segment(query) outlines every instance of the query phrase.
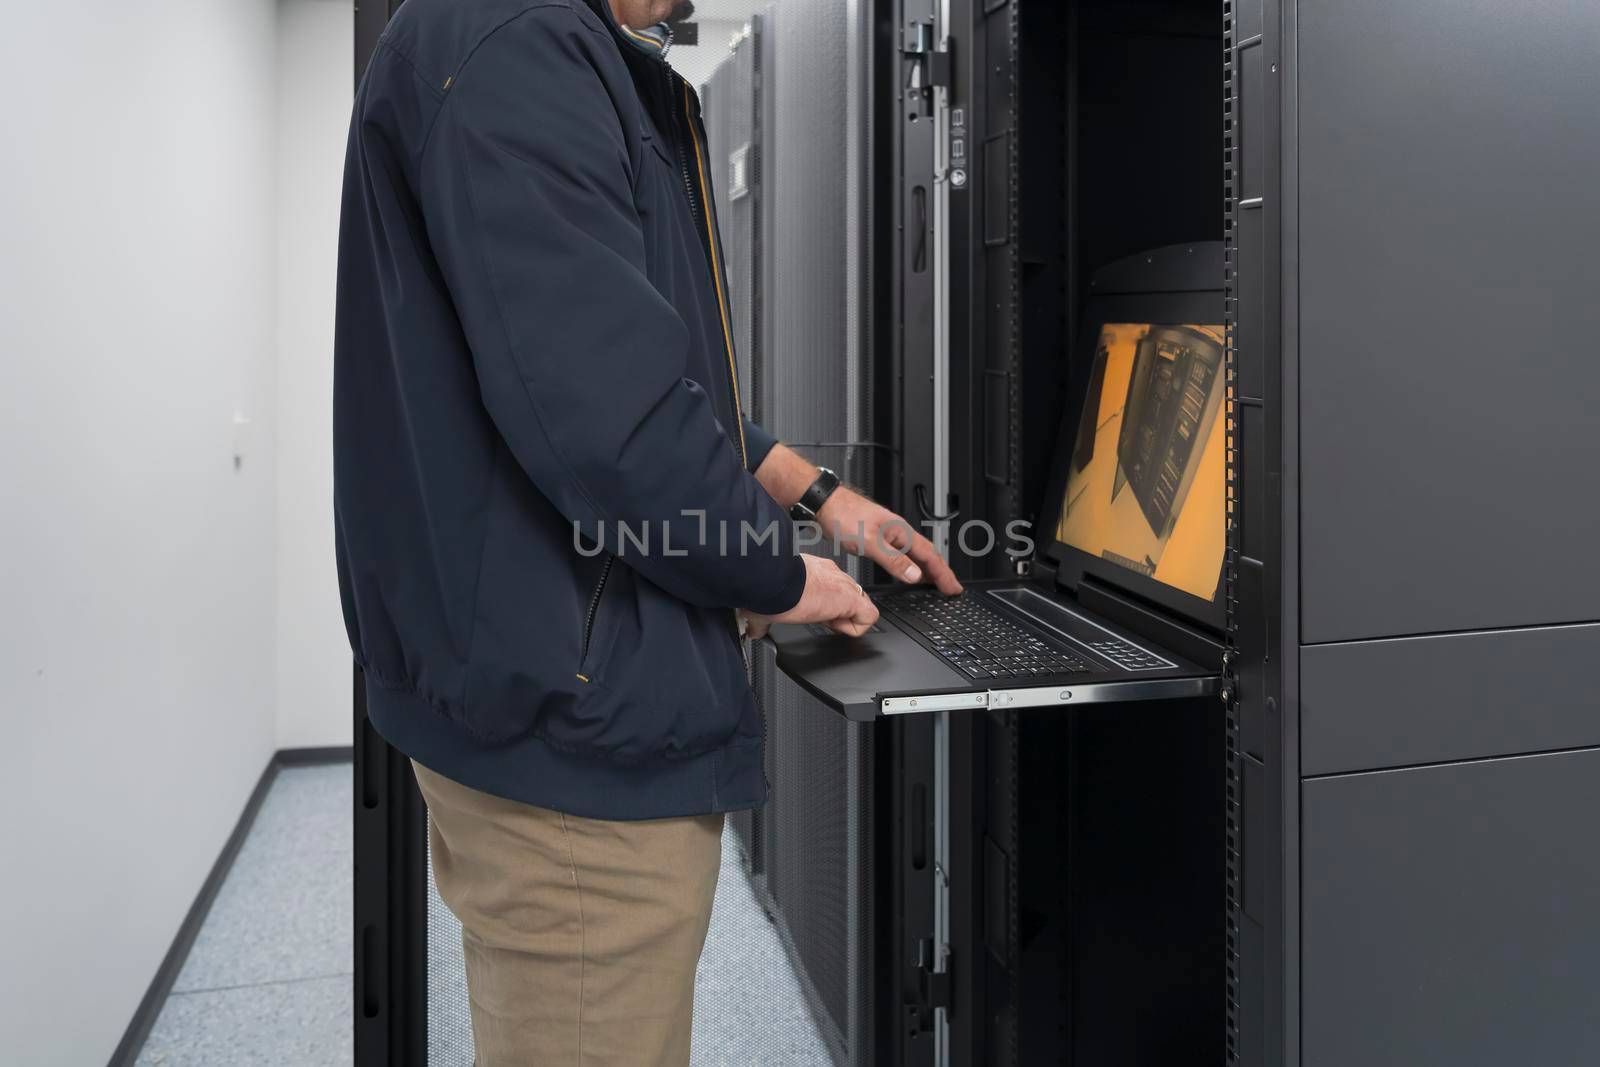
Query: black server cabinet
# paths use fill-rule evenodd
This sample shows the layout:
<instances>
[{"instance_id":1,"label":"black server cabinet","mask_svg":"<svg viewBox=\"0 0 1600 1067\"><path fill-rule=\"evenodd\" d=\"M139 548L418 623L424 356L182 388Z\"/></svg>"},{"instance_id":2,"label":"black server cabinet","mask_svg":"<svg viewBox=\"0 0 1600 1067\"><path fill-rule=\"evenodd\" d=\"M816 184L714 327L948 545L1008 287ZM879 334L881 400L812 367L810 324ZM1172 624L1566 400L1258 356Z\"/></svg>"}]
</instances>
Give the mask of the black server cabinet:
<instances>
[{"instance_id":1,"label":"black server cabinet","mask_svg":"<svg viewBox=\"0 0 1600 1067\"><path fill-rule=\"evenodd\" d=\"M754 85L759 136L745 152L736 132L743 121L722 114L734 240L741 240L746 216L755 221L758 247L750 249L750 402L766 427L791 446L892 506L902 506L901 460L907 438L902 417L896 235L899 162L887 129L886 89L898 77L884 4L844 5L825 0L786 0L752 22L752 75L726 68L713 79L706 105L714 112L739 98L737 85ZM898 990L913 985L915 951L902 902L930 897L931 872L901 865L915 845L906 821L929 813L914 803L924 764L915 729L878 729L842 721L776 668L769 645L752 646L755 684L768 716L769 803L747 825L752 874L800 977L809 1006L836 1063L844 1065L919 1063L914 1040L905 1039ZM740 167L753 194L732 197ZM858 560L844 563L867 580ZM715 142L713 167L723 167Z\"/></svg>"},{"instance_id":2,"label":"black server cabinet","mask_svg":"<svg viewBox=\"0 0 1600 1067\"><path fill-rule=\"evenodd\" d=\"M1285 753L1272 785L1284 794L1281 827L1265 822L1264 899L1283 887L1283 1030L1267 1030L1267 1063L1586 1063L1600 1054L1600 926L1591 903L1600 892L1590 830L1600 718L1589 668L1600 651L1600 570L1588 562L1600 530L1600 497L1567 487L1595 485L1592 402L1600 367L1580 342L1600 325L1592 255L1600 230L1593 194L1600 171L1600 131L1590 118L1600 75L1588 57L1600 41L1600 25L1585 6L1544 3L1470 8L1429 0L1401 5L1355 0L1335 5L1285 3L1266 35L1282 42L1276 79L1268 55L1264 81L1280 83L1282 229L1263 257L1277 262L1281 304L1282 501L1266 501L1282 518L1283 563L1265 648L1282 666L1264 731Z\"/></svg>"},{"instance_id":3,"label":"black server cabinet","mask_svg":"<svg viewBox=\"0 0 1600 1067\"><path fill-rule=\"evenodd\" d=\"M1594 450L1572 446L1600 374L1566 339L1591 333L1597 324L1589 250L1600 236L1600 215L1584 209L1600 170L1600 131L1581 119L1600 82L1582 58L1598 41L1594 20L1563 4L1465 10L1444 3L1323 5L1237 0L1230 7L1230 289L1236 358L1234 696L1230 706L1230 1044L1237 1061L1248 1064L1588 1063L1600 1045L1591 992L1600 982L1600 926L1587 904L1600 890L1592 850L1583 849L1600 721L1585 667L1600 649L1600 570L1575 564L1600 531L1600 504L1557 488L1589 477Z\"/></svg>"},{"instance_id":4,"label":"black server cabinet","mask_svg":"<svg viewBox=\"0 0 1600 1067\"><path fill-rule=\"evenodd\" d=\"M1229 471L1228 636L1219 782L1180 784L1178 763L1147 790L1219 805L1221 953L1218 1042L1195 1044L1187 1061L1266 1065L1586 1063L1600 1046L1592 992L1600 983L1600 927L1590 906L1600 883L1588 837L1600 719L1586 668L1600 651L1600 569L1586 563L1600 532L1600 503L1565 488L1593 482L1588 407L1600 375L1583 342L1598 326L1589 251L1600 237L1600 214L1589 209L1600 165L1600 131L1583 117L1597 90L1595 21L1568 5L1317 4L1256 0L1191 5L1144 0L1115 6L1128 21L1192 13L1220 30L1222 234L1227 252ZM973 176L986 234L972 302L987 317L988 367L970 375L980 396L1050 380L1030 351L1052 328L1041 320L1039 283L1088 271L1118 234L1153 234L1172 197L1119 224L1094 94L1126 105L1185 68L1175 51L1140 80L1105 77L1127 53L1107 40L1104 5L985 0L972 20L987 87L985 163ZM1050 928L1037 881L1067 883L1078 919L1104 902L1075 882L1101 833L1121 834L1084 805L1108 796L1084 783L1084 719L1059 726L1058 760L1038 759L1044 728L1021 716L979 722L971 833L984 854L974 943L989 950L987 981L973 994L988 1010L970 1062L1163 1062L1116 1007L1084 998L1085 983L1118 985L1075 921L1057 948L1071 963L1054 987L1029 965L1029 944ZM1026 469L993 462L1033 435L1025 402L991 403L968 442L967 475L1001 516ZM1031 245L1054 210L1029 200L1055 174L1066 206L1062 253ZM1077 782L1041 812L1038 763ZM1157 746L1118 751L1114 734L1096 740L1096 754L1139 766ZM1080 282L1044 290L1068 321ZM1058 121L1028 111L1039 99L1064 101ZM1205 31L1169 21L1166 46ZM1058 861L1039 853L1052 833L1068 845ZM1158 171L1123 168L1115 180L1135 183Z\"/></svg>"},{"instance_id":5,"label":"black server cabinet","mask_svg":"<svg viewBox=\"0 0 1600 1067\"><path fill-rule=\"evenodd\" d=\"M770 210L763 181L764 135L772 123L770 92L763 92L763 50L769 47L763 17L752 16L742 39L702 87L701 98L710 165L718 171L712 180L716 215L720 223L742 405L753 420L763 425L766 388L762 373L765 369L762 302L768 280L763 266L763 235ZM748 874L763 874L767 842L762 808L730 814L729 820L741 844ZM751 663L751 680L758 693L768 684L758 664Z\"/></svg>"},{"instance_id":6,"label":"black server cabinet","mask_svg":"<svg viewBox=\"0 0 1600 1067\"><path fill-rule=\"evenodd\" d=\"M1015 519L1036 520L1070 383L1090 380L1071 365L1080 352L1081 312L1095 270L1149 248L1224 238L1224 24L1220 4L1163 0L1058 3L1041 0L952 1L951 69L967 164L947 222L953 258L950 328L952 484L967 517L1001 527ZM952 985L949 1063L987 1065L1220 1063L1225 1059L1226 717L1215 699L1057 713L992 711L953 719L950 773ZM1138 630L1133 605L1103 591L1094 605ZM1009 574L1016 562L999 552L971 564L971 574Z\"/></svg>"},{"instance_id":7,"label":"black server cabinet","mask_svg":"<svg viewBox=\"0 0 1600 1067\"><path fill-rule=\"evenodd\" d=\"M1283 86L1288 83L1278 0L1232 0L1226 6L1226 176L1230 421L1229 628L1234 647L1225 666L1228 744L1227 811L1227 1061L1247 1065L1283 1064L1293 1041L1298 975L1290 962L1297 938L1296 905L1298 794L1294 786L1293 724L1286 715L1283 601L1293 563L1284 526L1285 387L1282 357L1284 275L1278 249L1283 238Z\"/></svg>"}]
</instances>

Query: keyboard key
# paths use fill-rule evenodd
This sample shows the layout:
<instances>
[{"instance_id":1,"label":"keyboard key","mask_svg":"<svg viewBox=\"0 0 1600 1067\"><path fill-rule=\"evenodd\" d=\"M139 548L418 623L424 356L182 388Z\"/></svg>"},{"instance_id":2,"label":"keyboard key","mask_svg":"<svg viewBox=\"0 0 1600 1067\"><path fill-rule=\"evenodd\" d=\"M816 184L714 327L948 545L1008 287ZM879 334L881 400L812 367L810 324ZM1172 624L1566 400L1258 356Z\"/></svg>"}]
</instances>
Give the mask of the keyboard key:
<instances>
[{"instance_id":1,"label":"keyboard key","mask_svg":"<svg viewBox=\"0 0 1600 1067\"><path fill-rule=\"evenodd\" d=\"M1018 679L1028 683L1039 677L1083 672L1090 669L1085 663L982 602L960 597L949 600L934 592L899 592L880 599L880 606L916 631L934 651L972 679ZM1118 641L1104 642L1121 655L1127 654L1127 647Z\"/></svg>"}]
</instances>

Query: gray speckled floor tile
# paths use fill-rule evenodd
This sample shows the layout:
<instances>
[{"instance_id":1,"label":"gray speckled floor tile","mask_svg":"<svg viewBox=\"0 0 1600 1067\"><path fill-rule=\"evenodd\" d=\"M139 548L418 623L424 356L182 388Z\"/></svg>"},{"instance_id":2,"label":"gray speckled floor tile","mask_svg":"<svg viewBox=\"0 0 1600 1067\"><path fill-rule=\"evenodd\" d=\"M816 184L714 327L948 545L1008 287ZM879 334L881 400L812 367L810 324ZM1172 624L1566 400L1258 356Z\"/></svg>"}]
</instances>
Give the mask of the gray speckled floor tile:
<instances>
[{"instance_id":1,"label":"gray speckled floor tile","mask_svg":"<svg viewBox=\"0 0 1600 1067\"><path fill-rule=\"evenodd\" d=\"M348 853L353 852L353 773L350 763L325 766L284 768L280 771L251 831L246 848L254 852L275 856L287 862L302 860L315 854Z\"/></svg>"},{"instance_id":2,"label":"gray speckled floor tile","mask_svg":"<svg viewBox=\"0 0 1600 1067\"><path fill-rule=\"evenodd\" d=\"M352 861L349 765L284 769L275 781L175 983L174 992L185 993L273 981L324 977L353 971Z\"/></svg>"},{"instance_id":3,"label":"gray speckled floor tile","mask_svg":"<svg viewBox=\"0 0 1600 1067\"><path fill-rule=\"evenodd\" d=\"M353 1063L352 993L350 976L336 977L173 995L167 1002L136 1063L153 1067L242 1067L249 1065L319 1067Z\"/></svg>"},{"instance_id":4,"label":"gray speckled floor tile","mask_svg":"<svg viewBox=\"0 0 1600 1067\"><path fill-rule=\"evenodd\" d=\"M353 972L352 864L347 854L286 861L258 854L240 856L218 896L174 986L174 992L190 992L262 982L321 977Z\"/></svg>"},{"instance_id":5,"label":"gray speckled floor tile","mask_svg":"<svg viewBox=\"0 0 1600 1067\"><path fill-rule=\"evenodd\" d=\"M812 1019L802 990L774 924L769 920L741 864L741 843L730 827L724 835L721 866L711 922L696 977L692 1054L692 1067L832 1067L833 1062Z\"/></svg>"}]
</instances>

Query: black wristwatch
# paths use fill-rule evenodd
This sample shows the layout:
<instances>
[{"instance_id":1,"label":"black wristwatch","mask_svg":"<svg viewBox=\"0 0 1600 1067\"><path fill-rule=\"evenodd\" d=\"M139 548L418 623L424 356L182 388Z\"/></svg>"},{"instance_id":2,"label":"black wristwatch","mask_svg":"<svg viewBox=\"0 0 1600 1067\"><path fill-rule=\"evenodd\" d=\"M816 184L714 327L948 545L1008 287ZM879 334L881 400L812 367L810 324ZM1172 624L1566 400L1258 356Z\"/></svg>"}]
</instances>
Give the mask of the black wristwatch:
<instances>
[{"instance_id":1,"label":"black wristwatch","mask_svg":"<svg viewBox=\"0 0 1600 1067\"><path fill-rule=\"evenodd\" d=\"M790 509L790 515L796 521L817 521L818 514L826 501L841 484L837 473L823 466L819 471L819 475L802 496Z\"/></svg>"}]
</instances>

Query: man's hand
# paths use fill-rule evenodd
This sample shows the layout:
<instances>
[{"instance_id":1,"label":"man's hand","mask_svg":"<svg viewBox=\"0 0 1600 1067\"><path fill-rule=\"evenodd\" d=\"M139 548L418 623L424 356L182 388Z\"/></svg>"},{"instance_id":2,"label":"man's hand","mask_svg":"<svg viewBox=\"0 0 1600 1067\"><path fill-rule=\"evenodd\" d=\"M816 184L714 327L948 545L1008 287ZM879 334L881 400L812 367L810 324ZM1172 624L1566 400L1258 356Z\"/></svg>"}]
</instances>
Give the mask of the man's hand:
<instances>
[{"instance_id":1,"label":"man's hand","mask_svg":"<svg viewBox=\"0 0 1600 1067\"><path fill-rule=\"evenodd\" d=\"M931 542L904 519L841 484L825 502L818 517L822 532L847 552L872 559L900 581L915 583L926 577L948 596L961 592L962 586L945 560L939 556ZM784 445L775 445L754 474L774 499L786 509L792 506L818 476L818 468Z\"/></svg>"},{"instance_id":2,"label":"man's hand","mask_svg":"<svg viewBox=\"0 0 1600 1067\"><path fill-rule=\"evenodd\" d=\"M799 602L788 611L776 616L764 616L741 611L747 622L746 634L754 639L765 636L772 622L799 623L823 623L840 633L855 637L861 636L877 621L879 613L856 581L829 559L803 553L807 573L804 591Z\"/></svg>"},{"instance_id":3,"label":"man's hand","mask_svg":"<svg viewBox=\"0 0 1600 1067\"><path fill-rule=\"evenodd\" d=\"M913 584L928 578L943 594L952 595L962 592L962 586L950 567L927 538L915 530L907 520L845 486L839 486L826 501L818 515L818 520L825 534L846 551L872 560L900 581Z\"/></svg>"}]
</instances>

